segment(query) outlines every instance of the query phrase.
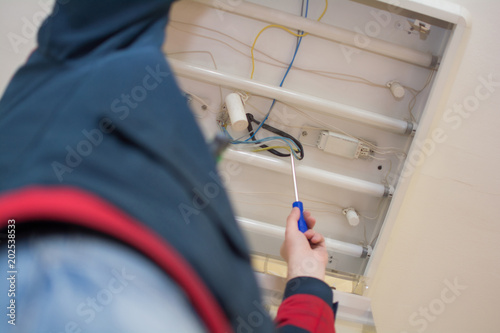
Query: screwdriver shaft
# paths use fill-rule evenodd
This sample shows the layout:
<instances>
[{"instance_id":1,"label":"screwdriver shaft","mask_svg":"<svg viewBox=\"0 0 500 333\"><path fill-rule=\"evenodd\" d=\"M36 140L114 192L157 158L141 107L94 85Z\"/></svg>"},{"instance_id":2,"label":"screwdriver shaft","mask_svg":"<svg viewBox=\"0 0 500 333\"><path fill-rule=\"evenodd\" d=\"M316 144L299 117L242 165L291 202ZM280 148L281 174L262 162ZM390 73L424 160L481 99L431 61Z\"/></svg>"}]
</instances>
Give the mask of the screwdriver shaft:
<instances>
[{"instance_id":1,"label":"screwdriver shaft","mask_svg":"<svg viewBox=\"0 0 500 333\"><path fill-rule=\"evenodd\" d=\"M291 163L292 173L294 185L295 197L295 201L299 201L298 194L297 184L295 168L294 162L294 158L293 154L290 154L291 158Z\"/></svg>"}]
</instances>

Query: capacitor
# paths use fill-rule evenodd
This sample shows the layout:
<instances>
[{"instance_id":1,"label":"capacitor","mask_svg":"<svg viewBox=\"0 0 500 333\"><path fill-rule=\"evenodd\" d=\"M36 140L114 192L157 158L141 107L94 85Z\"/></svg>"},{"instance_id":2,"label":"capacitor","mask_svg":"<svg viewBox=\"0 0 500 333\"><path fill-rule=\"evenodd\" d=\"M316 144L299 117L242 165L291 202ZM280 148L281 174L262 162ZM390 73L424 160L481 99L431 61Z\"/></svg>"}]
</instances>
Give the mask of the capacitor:
<instances>
[{"instance_id":1,"label":"capacitor","mask_svg":"<svg viewBox=\"0 0 500 333\"><path fill-rule=\"evenodd\" d=\"M392 81L387 84L391 91L391 92L396 99L401 99L404 97L405 93L405 89L400 83L396 81Z\"/></svg>"},{"instance_id":2,"label":"capacitor","mask_svg":"<svg viewBox=\"0 0 500 333\"><path fill-rule=\"evenodd\" d=\"M345 215L347 220L350 225L354 227L358 225L360 221L359 214L352 208L347 208L343 210L343 214Z\"/></svg>"},{"instance_id":3,"label":"capacitor","mask_svg":"<svg viewBox=\"0 0 500 333\"><path fill-rule=\"evenodd\" d=\"M237 93L231 93L226 96L225 100L226 106L229 116L232 128L236 131L242 131L248 127L248 122L243 102L241 96Z\"/></svg>"}]
</instances>

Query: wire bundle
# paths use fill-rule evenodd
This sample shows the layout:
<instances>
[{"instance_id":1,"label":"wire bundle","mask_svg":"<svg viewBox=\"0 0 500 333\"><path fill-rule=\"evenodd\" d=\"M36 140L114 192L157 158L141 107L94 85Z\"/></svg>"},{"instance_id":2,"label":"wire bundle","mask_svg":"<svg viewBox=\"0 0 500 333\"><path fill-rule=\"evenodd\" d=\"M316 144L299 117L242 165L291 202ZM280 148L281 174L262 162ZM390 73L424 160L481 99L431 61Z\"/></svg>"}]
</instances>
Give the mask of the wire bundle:
<instances>
[{"instance_id":1,"label":"wire bundle","mask_svg":"<svg viewBox=\"0 0 500 333\"><path fill-rule=\"evenodd\" d=\"M363 77L342 73L338 73L314 69L307 69L295 66L294 64L302 38L309 34L300 31L296 32L291 31L285 27L273 24L266 26L258 32L252 45L246 44L235 38L217 30L184 22L174 21L172 22L194 26L223 35L249 48L251 56L218 39L188 31L172 26L172 28L204 38L210 39L224 44L239 53L252 59L252 67L251 78L255 72L255 65L256 61L284 69L285 73L280 83L280 88L284 83L286 78L292 67L297 70L332 79L371 86L375 88L388 89L387 85L373 82ZM237 139L233 139L224 127L224 123L219 123L220 129L230 137L234 144L243 144L256 145L260 143L261 147L253 150L258 152L263 151L268 151L280 157L289 156L278 151L279 154L275 154L278 149L284 149L288 152L292 152L298 159L301 156L300 149L293 141L285 140L279 136L270 136L263 139L256 139L256 134L263 128L267 130L265 126L268 121L272 119L270 113L279 101L270 99L271 105L267 113L259 108L255 108L250 102L245 103L253 108L264 117L263 121L257 124L257 129L248 131L248 137L243 136ZM294 50L292 60L287 64L257 49L256 46L258 39L264 31L271 28L279 28L297 37L297 44ZM307 113L285 103L286 107L291 107L303 116L320 125L322 127L310 127L314 129L330 129L358 139L370 147L375 154L383 155L383 157L369 156L376 160L387 160L386 155L395 155L400 158L404 158L406 154L402 149L391 147L378 147L369 142L313 117ZM404 87L413 95L408 106L408 111L411 121L416 121L413 112L417 97L429 85L435 70L431 70L424 86L420 89L416 89L405 85ZM302 16L307 17L309 2L302 0ZM175 52L177 53L199 53L203 52L208 54L217 69L213 55L206 51ZM255 59L255 53L260 53L276 63L272 63L261 59ZM283 123L276 119L274 121L289 128L306 128L309 126L293 126ZM325 15L328 5L328 0L322 13L318 19L319 20ZM273 141L277 142L270 146L263 144L264 142L268 143ZM217 113L221 111L209 108L212 112Z\"/></svg>"},{"instance_id":2,"label":"wire bundle","mask_svg":"<svg viewBox=\"0 0 500 333\"><path fill-rule=\"evenodd\" d=\"M304 158L304 151L300 142L292 136L287 133L269 125L265 124L269 117L276 103L274 98L267 113L261 122L257 121L251 114L247 114L249 125L248 127L249 137L244 140L236 140L232 139L232 144L261 144L259 149L253 151L267 151L279 157L287 157L293 154L295 158L300 160ZM255 63L254 50L258 39L264 31L270 28L278 28L284 30L297 37L297 41L293 56L279 85L281 88L292 67L297 55L302 39L308 34L301 31L296 33L285 27L280 25L271 24L263 28L256 36L251 49L252 67L251 78L252 80L255 72ZM263 139L256 139L256 134L263 128L279 136L270 136ZM309 0L302 1L302 11L301 16L308 17ZM262 143L274 140L280 140L286 144L285 146L269 146ZM318 21L323 17L326 12L328 5L328 0L326 0L326 6ZM283 153L277 150L283 148L289 150L289 154ZM254 132L252 122L258 125ZM228 134L225 126L224 131ZM304 3L305 5L305 14L304 11Z\"/></svg>"}]
</instances>

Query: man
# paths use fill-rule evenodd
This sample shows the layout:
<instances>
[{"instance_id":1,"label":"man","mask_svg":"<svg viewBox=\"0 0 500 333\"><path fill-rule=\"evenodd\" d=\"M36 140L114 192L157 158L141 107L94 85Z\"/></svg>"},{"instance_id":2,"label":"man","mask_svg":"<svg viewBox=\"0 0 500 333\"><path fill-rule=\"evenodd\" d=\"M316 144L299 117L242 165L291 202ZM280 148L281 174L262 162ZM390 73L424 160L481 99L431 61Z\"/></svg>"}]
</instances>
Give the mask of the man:
<instances>
[{"instance_id":1,"label":"man","mask_svg":"<svg viewBox=\"0 0 500 333\"><path fill-rule=\"evenodd\" d=\"M287 220L287 229L282 254L288 263L288 283L275 325L262 308L258 288L250 265L247 245L239 229L215 168L215 163L177 85L161 50L171 0L108 0L61 0L56 2L53 12L43 24L38 34L38 48L13 78L0 103L0 222L9 240L2 251L17 247L15 263L1 261L1 269L10 274L5 287L13 291L6 296L7 319L0 324L2 331L23 332L257 332L333 332L332 291L323 281L327 257L323 237L311 229L304 234L297 230L298 210L294 209ZM306 213L309 228L314 226L315 220ZM312 269L304 269L304 261L313 262Z\"/></svg>"}]
</instances>

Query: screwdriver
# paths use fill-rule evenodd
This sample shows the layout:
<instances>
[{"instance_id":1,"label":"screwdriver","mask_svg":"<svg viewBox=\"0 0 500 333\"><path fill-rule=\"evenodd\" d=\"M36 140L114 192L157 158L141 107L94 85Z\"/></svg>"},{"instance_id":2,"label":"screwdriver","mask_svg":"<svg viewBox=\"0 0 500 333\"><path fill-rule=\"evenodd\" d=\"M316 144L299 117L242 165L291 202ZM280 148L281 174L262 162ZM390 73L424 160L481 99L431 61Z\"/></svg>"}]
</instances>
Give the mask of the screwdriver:
<instances>
[{"instance_id":1,"label":"screwdriver","mask_svg":"<svg viewBox=\"0 0 500 333\"><path fill-rule=\"evenodd\" d=\"M300 200L299 202L298 193L296 175L295 170L294 159L294 155L290 153L291 159L291 163L293 180L294 184L295 196L295 201L292 206L293 207L298 207L300 210L300 217L298 221L298 229L303 233L307 231L308 229L306 222L303 215L303 204Z\"/></svg>"}]
</instances>

